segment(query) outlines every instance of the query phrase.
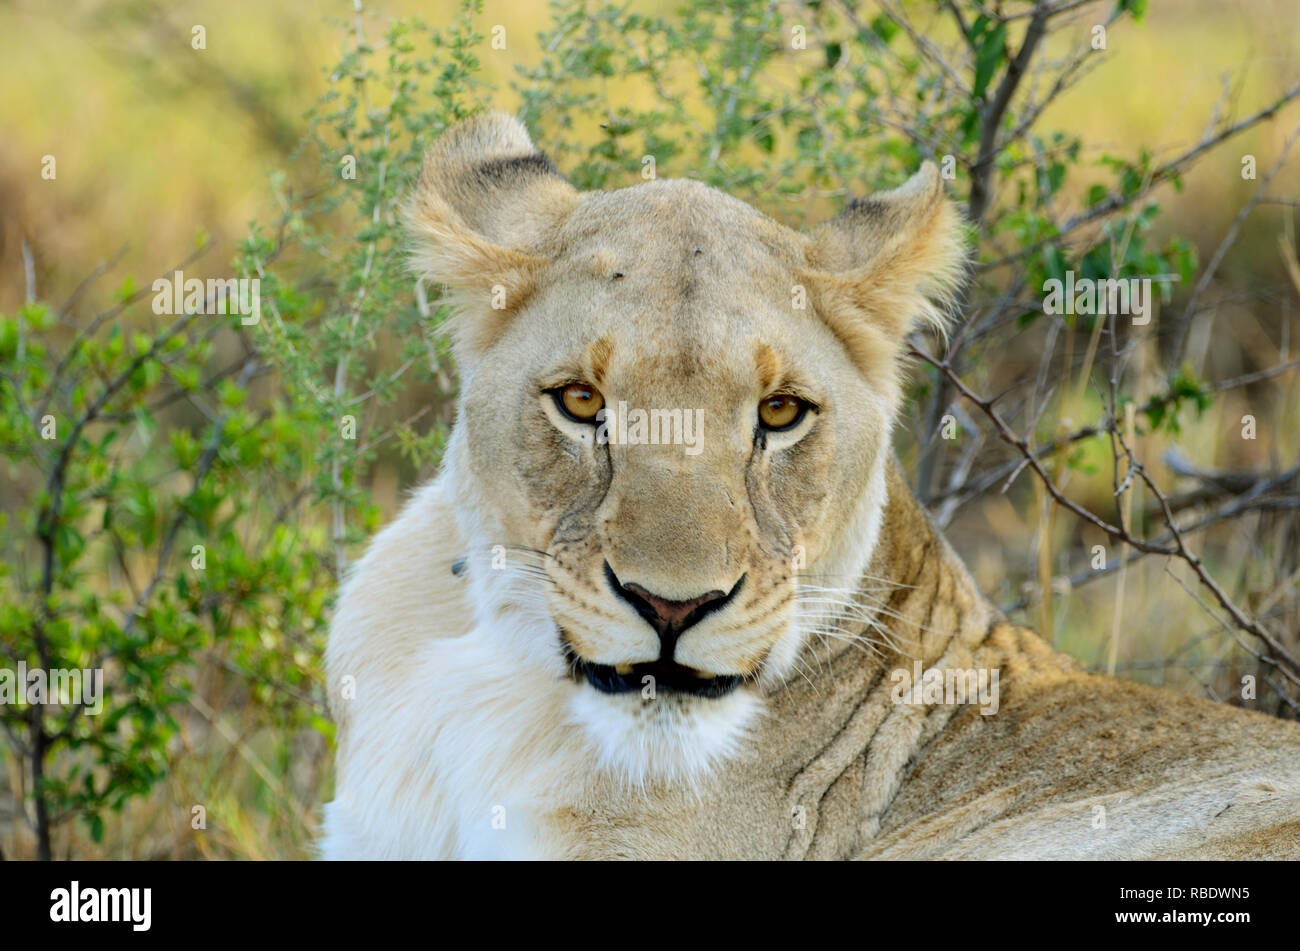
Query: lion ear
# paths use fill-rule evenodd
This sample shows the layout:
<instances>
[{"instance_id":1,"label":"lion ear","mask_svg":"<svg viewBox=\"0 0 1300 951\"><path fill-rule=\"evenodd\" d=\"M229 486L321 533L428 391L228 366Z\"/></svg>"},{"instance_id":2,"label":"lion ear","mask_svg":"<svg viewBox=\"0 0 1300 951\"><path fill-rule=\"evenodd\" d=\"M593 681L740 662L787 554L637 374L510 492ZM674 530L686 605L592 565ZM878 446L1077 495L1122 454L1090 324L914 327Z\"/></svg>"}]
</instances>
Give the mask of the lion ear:
<instances>
[{"instance_id":1,"label":"lion ear","mask_svg":"<svg viewBox=\"0 0 1300 951\"><path fill-rule=\"evenodd\" d=\"M477 350L490 343L532 291L538 272L547 262L548 238L577 203L578 193L530 139L523 125L513 117L499 111L463 122L447 131L427 152L417 187L404 212L412 246L412 265L417 274L453 288L460 315L453 333Z\"/></svg>"},{"instance_id":2,"label":"lion ear","mask_svg":"<svg viewBox=\"0 0 1300 951\"><path fill-rule=\"evenodd\" d=\"M907 332L926 324L944 333L948 303L965 269L966 255L961 216L945 195L937 166L928 160L910 180L893 190L851 201L840 215L810 232L806 255L814 298L820 313L863 366L873 362L867 355L898 351Z\"/></svg>"}]
</instances>

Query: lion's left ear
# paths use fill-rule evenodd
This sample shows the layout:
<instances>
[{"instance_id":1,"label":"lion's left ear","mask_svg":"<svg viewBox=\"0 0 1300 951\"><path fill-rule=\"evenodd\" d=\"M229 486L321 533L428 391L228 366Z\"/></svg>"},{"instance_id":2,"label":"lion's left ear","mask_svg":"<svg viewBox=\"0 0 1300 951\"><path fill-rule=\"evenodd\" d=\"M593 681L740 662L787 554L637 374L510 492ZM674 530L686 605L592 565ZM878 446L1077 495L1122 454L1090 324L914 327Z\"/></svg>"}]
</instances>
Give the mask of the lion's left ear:
<instances>
[{"instance_id":1,"label":"lion's left ear","mask_svg":"<svg viewBox=\"0 0 1300 951\"><path fill-rule=\"evenodd\" d=\"M547 242L578 201L578 193L533 144L524 126L513 117L498 111L467 120L448 130L427 152L418 185L405 210L416 273L452 288L459 313L451 323L451 333L460 357L478 354L494 340L533 291L538 273L548 264Z\"/></svg>"},{"instance_id":2,"label":"lion's left ear","mask_svg":"<svg viewBox=\"0 0 1300 951\"><path fill-rule=\"evenodd\" d=\"M863 368L871 367L882 353L897 354L908 331L927 324L943 332L946 328L946 308L965 268L966 256L960 214L946 196L936 164L927 160L913 177L896 189L852 201L839 216L811 231L806 249L807 274L815 306Z\"/></svg>"}]
</instances>

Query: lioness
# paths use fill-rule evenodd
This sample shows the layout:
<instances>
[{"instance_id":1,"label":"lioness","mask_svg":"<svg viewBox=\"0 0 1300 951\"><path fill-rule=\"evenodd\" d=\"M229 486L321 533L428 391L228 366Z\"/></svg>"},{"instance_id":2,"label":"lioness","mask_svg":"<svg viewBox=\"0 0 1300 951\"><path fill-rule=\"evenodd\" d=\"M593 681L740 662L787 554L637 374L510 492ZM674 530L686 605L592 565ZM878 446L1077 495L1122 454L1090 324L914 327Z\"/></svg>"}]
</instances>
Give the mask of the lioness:
<instances>
[{"instance_id":1,"label":"lioness","mask_svg":"<svg viewBox=\"0 0 1300 951\"><path fill-rule=\"evenodd\" d=\"M326 656L332 710L339 726L336 799L326 807L322 853L329 858L516 857L628 858L1073 857L1300 857L1300 725L1086 672L992 608L911 495L891 456L890 433L900 406L900 348L916 322L941 320L943 296L965 266L958 218L931 163L900 188L849 204L840 216L802 235L695 181L658 180L611 192L577 193L512 118L497 113L455 127L430 150L409 214L420 272L456 295L452 339L461 378L459 416L440 477L417 492L354 568L342 592ZM979 702L960 702L934 686L925 670L955 671Z\"/></svg>"}]
</instances>

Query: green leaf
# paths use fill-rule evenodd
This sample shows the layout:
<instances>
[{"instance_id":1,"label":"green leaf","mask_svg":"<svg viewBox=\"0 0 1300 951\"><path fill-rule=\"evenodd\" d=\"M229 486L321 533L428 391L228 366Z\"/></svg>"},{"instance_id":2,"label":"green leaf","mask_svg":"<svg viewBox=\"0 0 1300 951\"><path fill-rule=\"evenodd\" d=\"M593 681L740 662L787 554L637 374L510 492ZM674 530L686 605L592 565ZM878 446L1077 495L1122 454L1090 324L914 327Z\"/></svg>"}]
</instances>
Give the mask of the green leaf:
<instances>
[{"instance_id":1,"label":"green leaf","mask_svg":"<svg viewBox=\"0 0 1300 951\"><path fill-rule=\"evenodd\" d=\"M1146 12L1148 4L1148 0L1118 0L1115 10L1116 15L1124 12L1128 12L1132 15L1134 20L1140 22Z\"/></svg>"},{"instance_id":2,"label":"green leaf","mask_svg":"<svg viewBox=\"0 0 1300 951\"><path fill-rule=\"evenodd\" d=\"M981 38L976 52L975 77L971 95L977 98L982 98L997 68L1005 57L1006 45L1006 25L1000 22L996 27Z\"/></svg>"},{"instance_id":3,"label":"green leaf","mask_svg":"<svg viewBox=\"0 0 1300 951\"><path fill-rule=\"evenodd\" d=\"M871 31L888 45L899 31L899 26L890 16L882 13L873 19L870 24Z\"/></svg>"}]
</instances>

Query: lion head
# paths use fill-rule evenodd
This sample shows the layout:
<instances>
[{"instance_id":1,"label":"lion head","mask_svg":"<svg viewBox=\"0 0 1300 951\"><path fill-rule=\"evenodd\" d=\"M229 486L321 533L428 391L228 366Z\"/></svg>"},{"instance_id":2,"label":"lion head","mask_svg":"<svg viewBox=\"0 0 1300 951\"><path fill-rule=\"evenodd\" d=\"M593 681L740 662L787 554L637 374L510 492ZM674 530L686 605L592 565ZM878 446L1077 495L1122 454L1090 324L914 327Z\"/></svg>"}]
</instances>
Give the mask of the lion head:
<instances>
[{"instance_id":1,"label":"lion head","mask_svg":"<svg viewBox=\"0 0 1300 951\"><path fill-rule=\"evenodd\" d=\"M448 457L459 497L459 530L469 547L464 571L481 631L572 695L568 707L607 761L630 775L690 773L733 751L769 691L797 671L805 644L861 583L881 522L891 430L901 401L900 356L908 331L935 322L964 262L959 219L931 162L900 188L850 203L839 216L805 234L791 230L735 198L691 180L654 180L614 191L579 193L563 178L515 119L495 113L454 127L431 149L408 213L419 274L446 285L454 305L451 340L463 387Z\"/></svg>"}]
</instances>

